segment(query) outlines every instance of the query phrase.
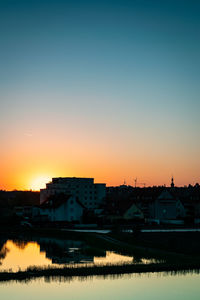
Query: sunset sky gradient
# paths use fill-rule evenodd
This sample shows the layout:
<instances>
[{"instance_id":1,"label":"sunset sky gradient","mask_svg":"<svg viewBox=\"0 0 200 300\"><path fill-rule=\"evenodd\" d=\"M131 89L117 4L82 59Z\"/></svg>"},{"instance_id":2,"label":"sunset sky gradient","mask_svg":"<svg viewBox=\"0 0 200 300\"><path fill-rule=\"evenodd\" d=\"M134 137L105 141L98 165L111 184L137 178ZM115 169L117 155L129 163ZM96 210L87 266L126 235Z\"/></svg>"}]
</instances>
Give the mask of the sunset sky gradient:
<instances>
[{"instance_id":1,"label":"sunset sky gradient","mask_svg":"<svg viewBox=\"0 0 200 300\"><path fill-rule=\"evenodd\" d=\"M194 184L200 181L200 98L200 1L190 0L158 1L154 0L112 1L86 1L36 0L32 1L12 0L0 0L0 141L0 189L26 189L35 188L34 182L40 180L37 188L52 177L63 176L94 177L96 182L104 182L108 185L121 185L125 179L127 184L134 185L134 178L147 185L169 185L173 173L176 185Z\"/></svg>"}]
</instances>

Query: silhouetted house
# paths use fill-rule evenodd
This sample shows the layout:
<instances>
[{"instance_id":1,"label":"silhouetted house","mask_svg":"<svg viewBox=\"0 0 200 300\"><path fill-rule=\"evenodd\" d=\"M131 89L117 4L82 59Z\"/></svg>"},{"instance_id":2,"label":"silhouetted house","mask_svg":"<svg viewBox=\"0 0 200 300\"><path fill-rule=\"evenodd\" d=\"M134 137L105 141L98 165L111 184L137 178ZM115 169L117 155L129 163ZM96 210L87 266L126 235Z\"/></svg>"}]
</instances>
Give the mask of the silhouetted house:
<instances>
[{"instance_id":1,"label":"silhouetted house","mask_svg":"<svg viewBox=\"0 0 200 300\"><path fill-rule=\"evenodd\" d=\"M126 208L125 206L124 211L122 215L123 217L123 219L128 220L133 220L140 219L140 220L144 219L144 215L140 208L134 203L131 204L129 204Z\"/></svg>"},{"instance_id":2,"label":"silhouetted house","mask_svg":"<svg viewBox=\"0 0 200 300\"><path fill-rule=\"evenodd\" d=\"M115 215L118 219L120 212L119 207L120 207L131 201L142 211L144 218L147 223L167 223L182 224L185 222L191 222L200 223L200 187L199 183L194 186L189 185L188 187L176 187L174 183L174 179L172 176L170 187L160 186L149 187L143 188L127 186L109 187L107 189L107 194L106 201L105 210L109 215L112 210L113 220Z\"/></svg>"},{"instance_id":3,"label":"silhouetted house","mask_svg":"<svg viewBox=\"0 0 200 300\"><path fill-rule=\"evenodd\" d=\"M155 201L161 192L161 189L159 188L141 188L143 189L138 189L136 192L136 201L137 205L141 210L143 212L144 218L146 222L153 217L152 214L152 209L154 206Z\"/></svg>"},{"instance_id":4,"label":"silhouetted house","mask_svg":"<svg viewBox=\"0 0 200 300\"><path fill-rule=\"evenodd\" d=\"M81 204L77 197L73 196L74 195L56 194L58 195L51 196L47 198L45 202L43 202L39 209L39 214L41 218L45 218L52 222L69 222L76 221L81 222L83 213L84 206ZM37 212L36 211L35 216L37 216Z\"/></svg>"},{"instance_id":5,"label":"silhouetted house","mask_svg":"<svg viewBox=\"0 0 200 300\"><path fill-rule=\"evenodd\" d=\"M106 214L106 219L111 222L122 221L126 222L133 221L140 221L144 219L144 215L140 208L136 205L133 200L129 199L124 200L126 201L122 201L110 202L110 205L108 205L105 212Z\"/></svg>"},{"instance_id":6,"label":"silhouetted house","mask_svg":"<svg viewBox=\"0 0 200 300\"><path fill-rule=\"evenodd\" d=\"M194 223L192 222L199 223L200 221L200 189L197 184L195 187L190 186L186 188L179 188L176 193L177 193L179 198L183 205L185 209L185 222L188 223Z\"/></svg>"},{"instance_id":7,"label":"silhouetted house","mask_svg":"<svg viewBox=\"0 0 200 300\"><path fill-rule=\"evenodd\" d=\"M108 187L107 190L107 196L105 210L107 213L115 215L118 214L118 215L124 213L124 209L128 210L131 205L134 204L140 211L140 213L144 219L149 219L150 217L150 206L152 202L157 198L160 193L162 189L158 188L134 188L131 186L119 186L117 187Z\"/></svg>"},{"instance_id":8,"label":"silhouetted house","mask_svg":"<svg viewBox=\"0 0 200 300\"><path fill-rule=\"evenodd\" d=\"M38 205L39 205L40 196L39 192L25 191L0 191L0 207L4 207L1 209L0 209L3 214L3 208L4 208L4 215L7 216L6 210L8 212L9 210L9 215L12 216L16 216L14 215L21 216L29 216L29 218L32 214L32 210L33 206Z\"/></svg>"},{"instance_id":9,"label":"silhouetted house","mask_svg":"<svg viewBox=\"0 0 200 300\"><path fill-rule=\"evenodd\" d=\"M105 200L106 192L106 185L99 183L94 183L94 178L86 178L68 177L63 178L53 178L51 182L46 184L46 189L41 189L40 194L40 204L46 201L47 197L62 193L68 195L72 195L78 198L81 203L88 209L93 210L98 208L102 205Z\"/></svg>"},{"instance_id":10,"label":"silhouetted house","mask_svg":"<svg viewBox=\"0 0 200 300\"><path fill-rule=\"evenodd\" d=\"M158 222L169 223L170 220L174 220L184 218L185 214L185 210L183 205L179 199L175 196L169 190L165 189L161 193L150 205L150 219L158 220Z\"/></svg>"},{"instance_id":11,"label":"silhouetted house","mask_svg":"<svg viewBox=\"0 0 200 300\"><path fill-rule=\"evenodd\" d=\"M26 217L31 219L33 215L33 210L35 206L39 205L40 198L40 194L39 192L27 191L14 191L9 193L11 198L10 201L12 204L14 209L14 213L19 217Z\"/></svg>"}]
</instances>

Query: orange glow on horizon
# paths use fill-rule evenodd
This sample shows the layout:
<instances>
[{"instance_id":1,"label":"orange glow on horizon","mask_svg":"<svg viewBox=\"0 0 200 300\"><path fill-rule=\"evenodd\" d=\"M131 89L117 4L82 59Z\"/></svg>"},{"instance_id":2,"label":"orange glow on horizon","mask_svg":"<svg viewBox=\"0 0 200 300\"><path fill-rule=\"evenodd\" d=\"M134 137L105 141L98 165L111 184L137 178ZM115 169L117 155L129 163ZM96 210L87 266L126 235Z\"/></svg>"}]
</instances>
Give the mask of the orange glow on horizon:
<instances>
[{"instance_id":1,"label":"orange glow on horizon","mask_svg":"<svg viewBox=\"0 0 200 300\"><path fill-rule=\"evenodd\" d=\"M0 189L7 190L39 190L45 187L45 184L52 180L53 177L92 177L96 183L106 183L107 186L115 186L123 184L125 179L126 184L134 186L134 180L137 176L138 186L142 187L144 182L146 186L163 185L169 186L171 181L171 176L173 173L176 187L190 184L194 184L199 181L199 165L195 163L184 162L184 160L180 155L178 162L174 156L173 160L165 160L157 155L150 155L144 156L140 159L139 154L134 156L123 155L123 150L119 151L119 147L112 147L115 149L98 148L99 144L89 147L84 146L81 142L74 145L70 149L63 141L63 148L59 148L59 143L55 143L50 147L40 147L34 148L32 143L26 147L15 147L15 153L13 154L12 150L14 146L9 148L10 150L4 152L2 159L0 179Z\"/></svg>"}]
</instances>

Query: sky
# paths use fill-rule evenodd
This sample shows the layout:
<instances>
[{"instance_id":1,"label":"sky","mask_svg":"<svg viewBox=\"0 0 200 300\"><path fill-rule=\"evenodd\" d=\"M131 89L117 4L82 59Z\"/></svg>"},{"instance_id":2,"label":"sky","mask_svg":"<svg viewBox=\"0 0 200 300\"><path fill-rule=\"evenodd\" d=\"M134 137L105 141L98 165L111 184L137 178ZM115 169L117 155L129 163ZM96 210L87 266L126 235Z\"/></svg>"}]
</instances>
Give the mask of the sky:
<instances>
[{"instance_id":1,"label":"sky","mask_svg":"<svg viewBox=\"0 0 200 300\"><path fill-rule=\"evenodd\" d=\"M126 183L132 185L137 176L138 185L169 185L173 174L176 186L200 183L200 140L199 136L200 128L199 114L200 106L200 2L193 0L158 1L154 0L77 1L45 0L0 0L0 173L0 189L38 189L53 177L94 177L96 182L105 182L108 186Z\"/></svg>"}]
</instances>

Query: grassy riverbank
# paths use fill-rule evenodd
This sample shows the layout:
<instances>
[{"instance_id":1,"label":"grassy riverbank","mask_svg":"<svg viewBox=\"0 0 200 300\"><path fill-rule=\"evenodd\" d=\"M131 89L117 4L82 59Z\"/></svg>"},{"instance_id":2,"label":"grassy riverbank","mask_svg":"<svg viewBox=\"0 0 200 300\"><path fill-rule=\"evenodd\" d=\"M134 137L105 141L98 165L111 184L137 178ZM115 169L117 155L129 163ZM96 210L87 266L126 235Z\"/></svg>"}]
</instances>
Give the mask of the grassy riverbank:
<instances>
[{"instance_id":1,"label":"grassy riverbank","mask_svg":"<svg viewBox=\"0 0 200 300\"><path fill-rule=\"evenodd\" d=\"M8 272L0 272L0 282L7 281L26 281L44 277L44 278L67 277L65 278L72 277L82 277L99 276L118 275L136 273L150 273L157 272L180 273L185 273L193 271L193 272L200 273L200 264L168 264L164 263L164 264L132 265L132 264L109 266L110 265L104 266L89 266L84 268L78 267L51 268L42 269L38 268L30 268L25 271L19 271L14 273Z\"/></svg>"}]
</instances>

